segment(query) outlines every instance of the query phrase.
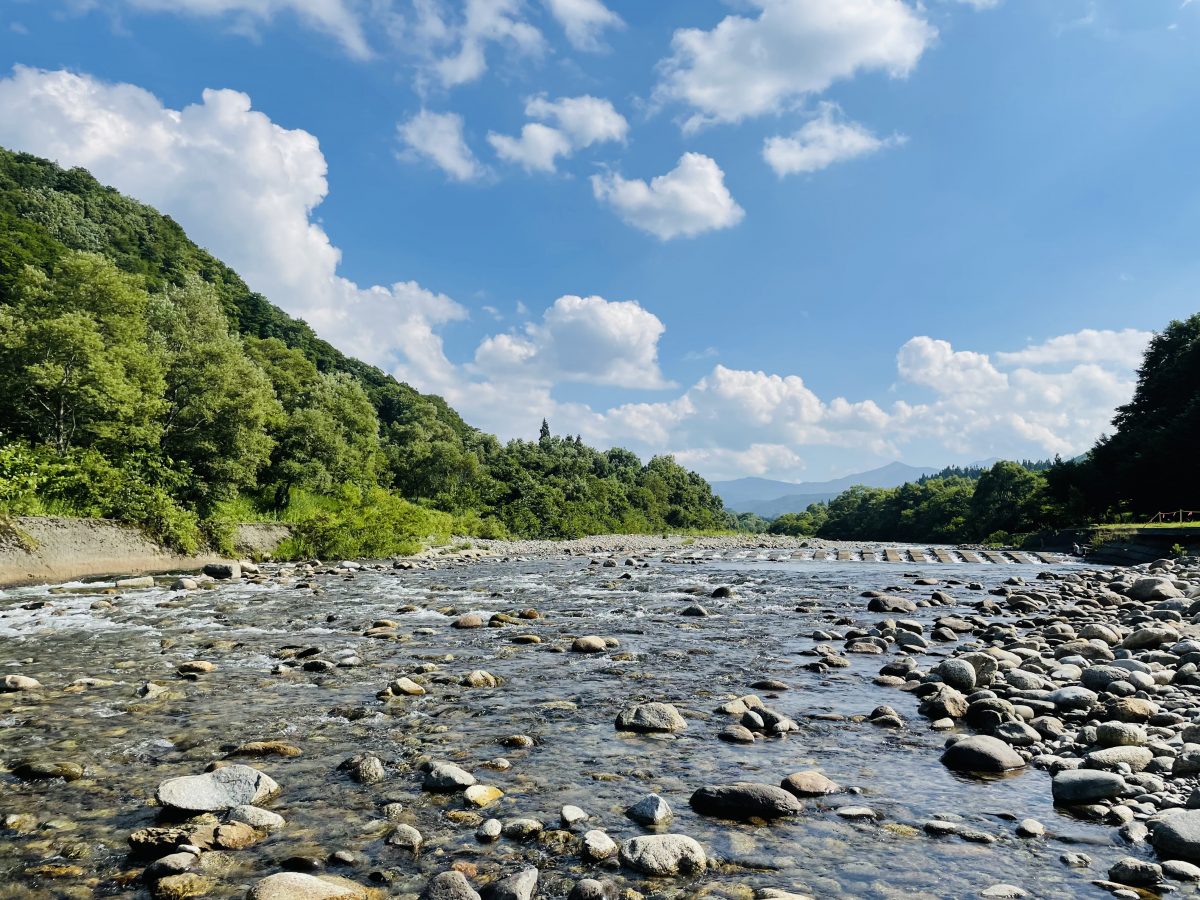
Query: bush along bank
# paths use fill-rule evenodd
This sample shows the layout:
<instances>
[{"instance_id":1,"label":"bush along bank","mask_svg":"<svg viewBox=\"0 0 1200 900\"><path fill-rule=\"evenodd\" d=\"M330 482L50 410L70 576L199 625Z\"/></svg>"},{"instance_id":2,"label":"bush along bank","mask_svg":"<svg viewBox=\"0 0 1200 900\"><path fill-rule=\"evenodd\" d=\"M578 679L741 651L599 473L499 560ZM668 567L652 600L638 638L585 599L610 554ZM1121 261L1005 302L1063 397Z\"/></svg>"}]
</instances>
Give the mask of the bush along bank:
<instances>
[{"instance_id":1,"label":"bush along bank","mask_svg":"<svg viewBox=\"0 0 1200 900\"><path fill-rule=\"evenodd\" d=\"M1185 557L1126 569L1043 574L1032 584L1015 577L969 605L971 613L938 617L928 639L905 624L884 619L878 631L906 653L883 666L877 681L917 695L921 713L935 729L969 728L973 734L950 736L941 762L954 771L989 776L1031 768L1045 770L1054 802L1076 815L1111 823L1130 847L1153 848L1160 863L1129 856L1108 872L1113 883L1141 888L1153 887L1167 878L1200 881L1200 557ZM916 609L913 600L892 597L892 605L873 596L870 609ZM922 606L961 605L961 601L936 590ZM954 834L955 823L928 823L927 829ZM938 645L955 649L937 662L929 657Z\"/></svg>"}]
</instances>

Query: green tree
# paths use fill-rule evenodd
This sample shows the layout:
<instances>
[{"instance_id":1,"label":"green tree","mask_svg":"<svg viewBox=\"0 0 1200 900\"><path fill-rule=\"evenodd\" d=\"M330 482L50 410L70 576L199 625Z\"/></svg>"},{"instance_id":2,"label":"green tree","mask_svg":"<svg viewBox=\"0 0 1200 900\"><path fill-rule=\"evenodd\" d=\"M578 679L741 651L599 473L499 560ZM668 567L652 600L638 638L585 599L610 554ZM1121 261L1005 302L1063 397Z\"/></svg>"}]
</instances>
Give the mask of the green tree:
<instances>
[{"instance_id":1,"label":"green tree","mask_svg":"<svg viewBox=\"0 0 1200 900\"><path fill-rule=\"evenodd\" d=\"M274 483L274 501L277 507L285 504L291 490L298 487L329 494L343 486L352 485L364 490L376 486L383 457L379 435L379 426L375 411L361 385L344 373L318 375L289 412L279 437L278 450L268 476Z\"/></svg>"},{"instance_id":2,"label":"green tree","mask_svg":"<svg viewBox=\"0 0 1200 900\"><path fill-rule=\"evenodd\" d=\"M94 447L118 454L157 443L164 385L160 358L149 350L146 320L147 295L135 279L120 272L112 263L95 254L73 253L64 256L49 273L27 267L16 287L12 301L0 307L0 415L8 436L51 445L60 455L77 446Z\"/></svg>"},{"instance_id":3,"label":"green tree","mask_svg":"<svg viewBox=\"0 0 1200 900\"><path fill-rule=\"evenodd\" d=\"M169 458L188 467L193 476L188 490L189 498L206 508L257 484L258 474L269 461L275 442L271 434L283 421L283 412L267 375L246 355L240 338L230 332L215 291L195 276L189 276L181 287L169 287L150 304L150 321L166 370L165 409L162 428L162 449Z\"/></svg>"},{"instance_id":4,"label":"green tree","mask_svg":"<svg viewBox=\"0 0 1200 900\"><path fill-rule=\"evenodd\" d=\"M1038 526L1038 512L1044 491L1044 479L1039 474L1031 472L1014 462L1000 461L981 476L975 487L970 506L973 527L978 537L985 538L996 533L1011 535L1035 530Z\"/></svg>"}]
</instances>

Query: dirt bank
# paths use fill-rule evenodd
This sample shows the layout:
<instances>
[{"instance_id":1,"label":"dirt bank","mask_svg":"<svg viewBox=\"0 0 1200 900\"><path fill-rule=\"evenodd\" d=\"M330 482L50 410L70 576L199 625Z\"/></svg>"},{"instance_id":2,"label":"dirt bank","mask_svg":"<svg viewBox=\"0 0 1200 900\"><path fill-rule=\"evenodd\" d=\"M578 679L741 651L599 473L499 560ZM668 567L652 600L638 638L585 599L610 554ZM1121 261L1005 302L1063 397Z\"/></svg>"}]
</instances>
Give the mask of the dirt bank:
<instances>
[{"instance_id":1,"label":"dirt bank","mask_svg":"<svg viewBox=\"0 0 1200 900\"><path fill-rule=\"evenodd\" d=\"M151 574L194 571L222 558L213 553L184 556L169 551L148 538L137 529L106 520L41 517L19 517L11 520L0 531L0 587L66 581L107 576ZM270 553L287 534L286 525L255 525L241 527L236 541L239 553L249 556Z\"/></svg>"}]
</instances>

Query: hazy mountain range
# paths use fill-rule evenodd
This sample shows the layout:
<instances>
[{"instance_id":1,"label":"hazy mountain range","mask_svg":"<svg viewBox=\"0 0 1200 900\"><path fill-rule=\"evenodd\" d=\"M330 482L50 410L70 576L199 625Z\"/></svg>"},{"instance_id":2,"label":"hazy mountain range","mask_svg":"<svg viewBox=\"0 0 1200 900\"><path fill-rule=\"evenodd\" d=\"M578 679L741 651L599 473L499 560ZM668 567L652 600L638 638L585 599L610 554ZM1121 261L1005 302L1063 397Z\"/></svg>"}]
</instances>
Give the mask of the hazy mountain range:
<instances>
[{"instance_id":1,"label":"hazy mountain range","mask_svg":"<svg viewBox=\"0 0 1200 900\"><path fill-rule=\"evenodd\" d=\"M875 469L823 482L791 482L752 477L712 482L713 489L721 497L728 508L738 512L752 512L767 518L773 518L788 512L801 512L813 503L827 501L854 485L886 488L895 487L941 471L939 468L911 466L897 461ZM986 467L994 464L995 459L971 463L971 467Z\"/></svg>"}]
</instances>

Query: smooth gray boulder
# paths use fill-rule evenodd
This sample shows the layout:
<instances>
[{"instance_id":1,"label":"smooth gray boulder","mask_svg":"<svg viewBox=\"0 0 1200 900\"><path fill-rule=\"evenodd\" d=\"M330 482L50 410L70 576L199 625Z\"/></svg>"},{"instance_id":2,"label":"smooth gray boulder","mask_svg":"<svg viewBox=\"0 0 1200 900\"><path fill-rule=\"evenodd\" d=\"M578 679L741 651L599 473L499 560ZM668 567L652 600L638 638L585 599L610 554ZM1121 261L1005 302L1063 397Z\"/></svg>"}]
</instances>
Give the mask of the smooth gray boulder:
<instances>
[{"instance_id":1,"label":"smooth gray boulder","mask_svg":"<svg viewBox=\"0 0 1200 900\"><path fill-rule=\"evenodd\" d=\"M1174 813L1158 821L1152 828L1150 842L1160 856L1165 859L1178 859L1194 863L1200 863L1200 810L1188 810Z\"/></svg>"},{"instance_id":2,"label":"smooth gray boulder","mask_svg":"<svg viewBox=\"0 0 1200 900\"><path fill-rule=\"evenodd\" d=\"M471 886L465 876L460 872L453 870L440 873L432 878L426 885L420 896L420 900L481 900L480 896Z\"/></svg>"},{"instance_id":3,"label":"smooth gray boulder","mask_svg":"<svg viewBox=\"0 0 1200 900\"><path fill-rule=\"evenodd\" d=\"M1052 778L1052 794L1055 802L1067 805L1091 803L1100 800L1116 798L1125 787L1125 779L1117 773L1094 770L1064 770Z\"/></svg>"},{"instance_id":4,"label":"smooth gray boulder","mask_svg":"<svg viewBox=\"0 0 1200 900\"><path fill-rule=\"evenodd\" d=\"M190 812L211 812L222 811L245 805L255 805L276 795L280 790L279 785L263 772L247 765L232 765L199 775L177 777L165 780L158 786L157 797L160 804L173 809Z\"/></svg>"},{"instance_id":5,"label":"smooth gray boulder","mask_svg":"<svg viewBox=\"0 0 1200 900\"><path fill-rule=\"evenodd\" d=\"M673 813L667 801L658 794L650 794L626 809L626 816L634 821L644 825L654 826L666 824L672 819Z\"/></svg>"},{"instance_id":6,"label":"smooth gray boulder","mask_svg":"<svg viewBox=\"0 0 1200 900\"><path fill-rule=\"evenodd\" d=\"M620 862L627 867L647 875L665 877L703 872L707 864L707 858L703 849L694 839L683 835L665 834L642 836L627 840L620 847Z\"/></svg>"},{"instance_id":7,"label":"smooth gray boulder","mask_svg":"<svg viewBox=\"0 0 1200 900\"><path fill-rule=\"evenodd\" d=\"M687 723L674 706L666 703L652 702L633 705L622 710L618 715L615 723L617 730L650 733L672 733L687 729Z\"/></svg>"},{"instance_id":8,"label":"smooth gray boulder","mask_svg":"<svg viewBox=\"0 0 1200 900\"><path fill-rule=\"evenodd\" d=\"M729 785L707 786L694 792L689 801L692 808L697 814L740 820L759 819L770 820L797 815L803 811L803 806L795 795L778 786L746 782L740 782Z\"/></svg>"},{"instance_id":9,"label":"smooth gray boulder","mask_svg":"<svg viewBox=\"0 0 1200 900\"><path fill-rule=\"evenodd\" d=\"M531 867L487 885L481 892L482 900L531 900L537 887L539 876L539 869Z\"/></svg>"},{"instance_id":10,"label":"smooth gray boulder","mask_svg":"<svg viewBox=\"0 0 1200 900\"><path fill-rule=\"evenodd\" d=\"M368 894L366 889L348 880L331 876L320 877L298 872L281 872L267 877L256 883L247 894L248 900L365 900Z\"/></svg>"},{"instance_id":11,"label":"smooth gray boulder","mask_svg":"<svg viewBox=\"0 0 1200 900\"><path fill-rule=\"evenodd\" d=\"M223 562L221 563L210 563L204 566L202 570L203 574L218 580L224 580L237 578L241 578L241 566L236 562Z\"/></svg>"},{"instance_id":12,"label":"smooth gray boulder","mask_svg":"<svg viewBox=\"0 0 1200 900\"><path fill-rule=\"evenodd\" d=\"M423 787L426 791L437 792L458 792L476 784L475 777L458 766L448 763L441 763L433 766L427 773L423 782Z\"/></svg>"},{"instance_id":13,"label":"smooth gray boulder","mask_svg":"<svg viewBox=\"0 0 1200 900\"><path fill-rule=\"evenodd\" d=\"M1023 757L1008 744L997 738L984 735L974 735L957 741L946 748L941 757L941 763L953 771L972 773L1000 773L1024 767L1026 763Z\"/></svg>"}]
</instances>

